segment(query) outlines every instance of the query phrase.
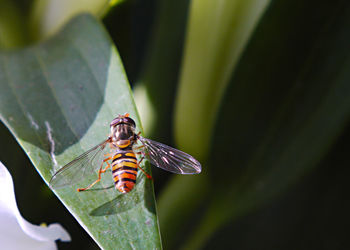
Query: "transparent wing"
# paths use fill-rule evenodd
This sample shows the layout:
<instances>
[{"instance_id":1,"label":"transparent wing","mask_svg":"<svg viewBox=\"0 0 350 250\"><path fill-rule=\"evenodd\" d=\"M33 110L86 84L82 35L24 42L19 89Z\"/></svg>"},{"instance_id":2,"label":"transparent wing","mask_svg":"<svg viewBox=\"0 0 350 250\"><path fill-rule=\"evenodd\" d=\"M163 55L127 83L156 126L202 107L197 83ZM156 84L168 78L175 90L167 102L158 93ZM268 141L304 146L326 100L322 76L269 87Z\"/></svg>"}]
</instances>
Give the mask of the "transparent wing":
<instances>
[{"instance_id":1,"label":"transparent wing","mask_svg":"<svg viewBox=\"0 0 350 250\"><path fill-rule=\"evenodd\" d=\"M201 165L195 158L188 154L161 143L139 136L139 139L145 147L149 157L150 162L154 165L165 170L173 173L182 174L196 174L201 172Z\"/></svg>"},{"instance_id":2,"label":"transparent wing","mask_svg":"<svg viewBox=\"0 0 350 250\"><path fill-rule=\"evenodd\" d=\"M56 172L52 177L49 183L51 187L56 189L60 188L74 184L79 181L88 176L94 174L96 174L102 163L105 151L107 143L109 143L109 139L108 139L82 154L72 161L67 164Z\"/></svg>"}]
</instances>

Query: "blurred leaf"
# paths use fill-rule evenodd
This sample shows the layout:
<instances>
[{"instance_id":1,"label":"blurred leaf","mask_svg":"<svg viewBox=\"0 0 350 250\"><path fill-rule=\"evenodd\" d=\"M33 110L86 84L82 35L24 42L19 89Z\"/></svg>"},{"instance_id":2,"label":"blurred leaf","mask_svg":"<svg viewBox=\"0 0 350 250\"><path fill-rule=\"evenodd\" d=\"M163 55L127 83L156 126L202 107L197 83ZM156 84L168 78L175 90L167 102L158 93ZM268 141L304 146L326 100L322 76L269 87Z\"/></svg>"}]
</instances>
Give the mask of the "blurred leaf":
<instances>
[{"instance_id":1,"label":"blurred leaf","mask_svg":"<svg viewBox=\"0 0 350 250\"><path fill-rule=\"evenodd\" d=\"M187 27L187 34L180 78L176 99L175 124L175 138L178 146L183 150L197 157L203 164L203 171L200 176L189 177L176 176L162 193L159 199L159 216L165 245L170 246L175 240L176 235L175 231L193 217L193 213L197 212L206 192L211 187L206 163L212 137L212 130L217 117L217 110L234 68L254 29L269 2L268 0L260 1L255 0L241 1L222 0L218 1L199 0L191 2ZM190 204L187 200L192 196ZM190 191L188 187L193 187Z\"/></svg>"},{"instance_id":2,"label":"blurred leaf","mask_svg":"<svg viewBox=\"0 0 350 250\"><path fill-rule=\"evenodd\" d=\"M74 19L59 33L44 43L18 51L0 53L0 105L1 119L11 131L26 152L44 180L48 182L55 170L106 138L109 128L108 124L116 115L129 112L140 129L140 124L127 80L120 60L108 36L101 25L89 15L83 15ZM92 191L80 193L75 191L77 187L83 187L89 184L90 180L85 180L76 185L55 191L58 196L77 220L102 248L107 249L126 248L124 247L157 249L161 248L154 202L152 183L141 173L138 178L138 183L132 193L123 196L112 188L104 189L98 184ZM93 212L116 199L120 196L118 204L122 209L109 214L100 212L97 217ZM130 202L136 206L125 209L123 205ZM112 178L107 172L103 178Z\"/></svg>"},{"instance_id":3,"label":"blurred leaf","mask_svg":"<svg viewBox=\"0 0 350 250\"><path fill-rule=\"evenodd\" d=\"M176 89L181 62L186 25L189 2L187 0L175 1L166 1L158 0L157 3L156 15L153 28L143 64L142 71L135 89L135 98L146 133L155 139L162 141L166 138L170 138L172 133L172 118L176 93Z\"/></svg>"},{"instance_id":4,"label":"blurred leaf","mask_svg":"<svg viewBox=\"0 0 350 250\"><path fill-rule=\"evenodd\" d=\"M350 35L348 27L350 26L350 3L346 1L295 1L274 1L265 15L244 54L229 87L219 115L220 119L217 125L210 160L212 171L211 179L216 183L212 195L208 195L208 208L194 235L185 246L189 249L199 249L218 228L263 205L286 190L303 176L314 168L327 153L349 122L350 114Z\"/></svg>"},{"instance_id":5,"label":"blurred leaf","mask_svg":"<svg viewBox=\"0 0 350 250\"><path fill-rule=\"evenodd\" d=\"M185 47L185 54L183 60L180 82L177 98L175 118L175 131L176 141L179 146L187 152L192 154L201 160L207 159L213 126L217 116L217 111L223 95L236 64L251 34L269 2L269 0L239 0L235 1L229 0L212 1L208 0L196 0L191 2L191 8Z\"/></svg>"},{"instance_id":6,"label":"blurred leaf","mask_svg":"<svg viewBox=\"0 0 350 250\"><path fill-rule=\"evenodd\" d=\"M18 7L14 1L10 0L1 0L0 3L0 48L11 48L18 47L22 46L28 42L26 26L23 21L23 14Z\"/></svg>"},{"instance_id":7,"label":"blurred leaf","mask_svg":"<svg viewBox=\"0 0 350 250\"><path fill-rule=\"evenodd\" d=\"M35 40L43 39L50 35L54 34L64 24L70 19L76 15L80 13L87 12L98 17L103 16L110 8L123 0L73 0L75 1L67 0L36 0L34 2L30 17L30 22L32 35Z\"/></svg>"},{"instance_id":8,"label":"blurred leaf","mask_svg":"<svg viewBox=\"0 0 350 250\"><path fill-rule=\"evenodd\" d=\"M350 130L350 126L348 126L331 151L317 166L317 170L303 178L286 192L265 206L261 206L256 210L239 218L232 223L220 228L206 243L204 249L229 249L250 250L254 249L265 250L275 249L292 250L307 250L314 249L333 250L350 249L350 243L348 239L348 226L350 222L349 212L350 208L349 191L349 177L350 173L349 162Z\"/></svg>"}]
</instances>

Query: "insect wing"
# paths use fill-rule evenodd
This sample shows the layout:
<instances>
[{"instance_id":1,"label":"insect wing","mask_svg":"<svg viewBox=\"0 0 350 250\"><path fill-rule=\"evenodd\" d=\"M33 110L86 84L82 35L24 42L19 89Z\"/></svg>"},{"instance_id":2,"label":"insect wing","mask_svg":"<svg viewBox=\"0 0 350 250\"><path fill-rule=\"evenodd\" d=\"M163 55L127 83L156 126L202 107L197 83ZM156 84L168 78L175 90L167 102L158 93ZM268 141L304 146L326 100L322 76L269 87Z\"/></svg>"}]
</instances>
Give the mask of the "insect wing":
<instances>
[{"instance_id":1,"label":"insect wing","mask_svg":"<svg viewBox=\"0 0 350 250\"><path fill-rule=\"evenodd\" d=\"M188 154L176 149L161 143L139 136L139 139L145 147L149 157L150 162L154 165L167 171L178 174L197 174L201 172L201 165L195 158Z\"/></svg>"},{"instance_id":2,"label":"insect wing","mask_svg":"<svg viewBox=\"0 0 350 250\"><path fill-rule=\"evenodd\" d=\"M72 161L67 164L56 172L52 177L49 183L51 188L60 188L71 185L77 182L90 175L95 174L101 165L103 158L106 147L106 145L110 140L106 140L82 154Z\"/></svg>"}]
</instances>

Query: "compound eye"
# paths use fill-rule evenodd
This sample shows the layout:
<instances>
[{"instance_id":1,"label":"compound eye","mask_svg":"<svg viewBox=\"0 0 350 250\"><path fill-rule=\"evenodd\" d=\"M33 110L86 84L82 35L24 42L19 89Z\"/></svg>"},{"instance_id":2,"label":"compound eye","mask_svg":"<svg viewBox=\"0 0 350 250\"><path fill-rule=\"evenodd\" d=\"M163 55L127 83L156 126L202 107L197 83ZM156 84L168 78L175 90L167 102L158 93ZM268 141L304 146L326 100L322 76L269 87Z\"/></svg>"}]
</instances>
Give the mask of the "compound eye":
<instances>
[{"instance_id":1,"label":"compound eye","mask_svg":"<svg viewBox=\"0 0 350 250\"><path fill-rule=\"evenodd\" d=\"M136 125L133 119L129 117L125 117L124 120L124 122L133 126L134 128Z\"/></svg>"},{"instance_id":2,"label":"compound eye","mask_svg":"<svg viewBox=\"0 0 350 250\"><path fill-rule=\"evenodd\" d=\"M118 117L116 118L110 123L110 127L112 127L120 123L121 123L121 119Z\"/></svg>"}]
</instances>

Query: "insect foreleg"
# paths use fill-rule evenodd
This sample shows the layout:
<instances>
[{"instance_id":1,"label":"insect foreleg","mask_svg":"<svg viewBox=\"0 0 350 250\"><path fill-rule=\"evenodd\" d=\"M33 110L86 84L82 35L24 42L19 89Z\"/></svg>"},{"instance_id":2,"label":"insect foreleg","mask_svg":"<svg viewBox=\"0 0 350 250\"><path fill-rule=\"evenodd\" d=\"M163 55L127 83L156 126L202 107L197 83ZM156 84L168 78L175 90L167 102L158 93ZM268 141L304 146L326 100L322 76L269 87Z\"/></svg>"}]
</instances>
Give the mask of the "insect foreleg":
<instances>
[{"instance_id":1,"label":"insect foreleg","mask_svg":"<svg viewBox=\"0 0 350 250\"><path fill-rule=\"evenodd\" d=\"M138 150L144 148L144 145L140 145L140 146L134 148L134 150Z\"/></svg>"},{"instance_id":2,"label":"insect foreleg","mask_svg":"<svg viewBox=\"0 0 350 250\"><path fill-rule=\"evenodd\" d=\"M147 173L144 169L140 167L140 165L144 158L144 154L139 161L137 167L145 174L148 179L153 179L152 176ZM139 153L142 154L142 152Z\"/></svg>"},{"instance_id":3,"label":"insect foreleg","mask_svg":"<svg viewBox=\"0 0 350 250\"><path fill-rule=\"evenodd\" d=\"M108 161L112 159L112 157L107 157L109 158L104 159L102 163L98 172L98 179L85 188L78 188L77 191L80 192L90 189L92 187L101 180L101 174L106 172L106 170L110 167L110 163ZM107 166L103 169L102 170L103 165L106 161Z\"/></svg>"}]
</instances>

